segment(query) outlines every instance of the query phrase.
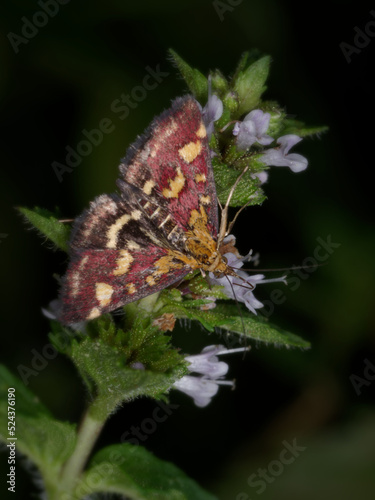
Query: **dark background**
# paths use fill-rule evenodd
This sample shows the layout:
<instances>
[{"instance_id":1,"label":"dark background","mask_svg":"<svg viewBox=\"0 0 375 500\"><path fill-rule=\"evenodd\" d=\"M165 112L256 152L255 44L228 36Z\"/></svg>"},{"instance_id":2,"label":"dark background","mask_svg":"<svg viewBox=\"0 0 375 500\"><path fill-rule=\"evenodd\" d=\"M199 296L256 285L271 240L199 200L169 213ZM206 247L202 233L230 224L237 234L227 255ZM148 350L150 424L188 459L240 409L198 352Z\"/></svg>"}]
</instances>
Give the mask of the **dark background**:
<instances>
[{"instance_id":1,"label":"dark background","mask_svg":"<svg viewBox=\"0 0 375 500\"><path fill-rule=\"evenodd\" d=\"M130 143L173 98L186 92L186 87L167 57L167 49L172 46L181 56L204 73L217 68L230 75L243 51L256 47L273 58L266 97L280 101L290 113L312 125L329 125L330 131L319 138L307 139L296 148L309 159L309 170L299 174L274 168L265 189L269 199L261 206L246 210L235 230L240 251L245 254L250 247L261 253L262 267L297 266L313 254L319 237L325 240L329 234L338 247L323 266L303 280L297 291L285 290L286 301L277 307L270 320L310 340L313 348L307 352L255 345L246 358L232 356L229 377L237 379L236 392L223 387L207 409L199 409L184 395L172 391L171 402L181 406L143 442L147 448L163 459L172 461L221 499L258 498L257 489L247 484L248 477L278 460L286 440L306 447L291 465L286 465L261 494L263 499L372 499L375 482L375 434L374 381L369 380L356 392L350 378L353 374L363 377L365 358L375 365L374 300L373 165L373 81L369 73L374 65L375 40L371 39L347 63L339 43L353 44L356 26L362 29L374 18L365 2L337 1L305 4L267 0L244 1L220 18L212 1L143 1L69 2L15 54L7 37L10 31L21 36L24 15L29 19L40 9L35 1L7 2L0 23L1 208L0 239L1 277L1 359L16 373L20 364L30 368L34 349L41 353L47 341L48 322L40 312L56 295L57 285L53 273L63 274L67 260L63 252L54 252L16 215L15 206L59 208L64 217L76 217L98 194L114 191L118 163ZM84 407L85 392L70 362L60 355L30 381L29 386L61 420L77 421ZM52 161L65 162L65 146L75 147L84 137L81 130L97 128L101 119L110 117L116 128L60 183L51 166ZM123 433L152 415L155 404L150 400L138 400L110 418L98 446L119 442ZM111 102L142 83L146 66L170 73L123 121L111 111ZM174 343L190 353L221 339L193 325L174 334ZM18 466L16 498L27 498L36 490ZM275 286L267 285L256 289L258 299L266 301ZM5 490L5 472L0 468L1 491Z\"/></svg>"}]
</instances>

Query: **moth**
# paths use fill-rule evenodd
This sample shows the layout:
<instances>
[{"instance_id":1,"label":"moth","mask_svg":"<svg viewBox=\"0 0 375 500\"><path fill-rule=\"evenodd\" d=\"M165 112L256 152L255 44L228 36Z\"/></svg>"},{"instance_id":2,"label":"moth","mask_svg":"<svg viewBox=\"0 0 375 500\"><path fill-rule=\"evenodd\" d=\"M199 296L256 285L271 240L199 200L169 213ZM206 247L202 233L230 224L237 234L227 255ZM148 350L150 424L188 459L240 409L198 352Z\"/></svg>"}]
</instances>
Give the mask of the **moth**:
<instances>
[{"instance_id":1,"label":"moth","mask_svg":"<svg viewBox=\"0 0 375 500\"><path fill-rule=\"evenodd\" d=\"M202 273L213 272L219 275L237 275L228 265L220 250L226 231L228 202L223 211L220 229L218 219L218 204L206 128L203 122L201 109L195 99L189 95L174 100L170 108L154 119L151 124L129 149L119 168L120 174L117 184L120 194L104 194L96 198L85 212L74 221L70 245L70 261L60 292L61 306L60 321L66 325L96 318L115 309L161 290L179 281L193 270L200 269Z\"/></svg>"}]
</instances>

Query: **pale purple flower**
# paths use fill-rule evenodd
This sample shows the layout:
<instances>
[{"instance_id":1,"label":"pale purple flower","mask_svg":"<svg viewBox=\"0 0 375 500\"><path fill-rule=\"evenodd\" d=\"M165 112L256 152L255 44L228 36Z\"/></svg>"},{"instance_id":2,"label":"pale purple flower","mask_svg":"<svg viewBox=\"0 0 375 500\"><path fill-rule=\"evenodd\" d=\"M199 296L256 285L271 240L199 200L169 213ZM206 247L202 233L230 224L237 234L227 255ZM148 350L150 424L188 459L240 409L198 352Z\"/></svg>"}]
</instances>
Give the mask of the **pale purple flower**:
<instances>
[{"instance_id":1,"label":"pale purple flower","mask_svg":"<svg viewBox=\"0 0 375 500\"><path fill-rule=\"evenodd\" d=\"M277 143L280 144L280 147L266 150L260 158L260 161L265 164L271 166L287 166L294 172L299 172L305 170L308 164L307 159L301 155L296 153L288 154L291 148L302 140L299 136L292 134L288 134L277 139Z\"/></svg>"},{"instance_id":2,"label":"pale purple flower","mask_svg":"<svg viewBox=\"0 0 375 500\"><path fill-rule=\"evenodd\" d=\"M223 112L223 104L219 97L215 95L210 95L211 90L209 88L209 96L207 104L204 107L202 111L202 116L204 124L206 128L208 139L210 138L214 130L214 122L218 120L221 116Z\"/></svg>"},{"instance_id":3,"label":"pale purple flower","mask_svg":"<svg viewBox=\"0 0 375 500\"><path fill-rule=\"evenodd\" d=\"M202 113L202 117L207 133L208 138L209 140L214 130L214 122L218 120L222 116L223 110L223 104L219 97L214 94L212 96L211 85L211 76L208 79L208 99L206 104L203 108L197 101L197 103Z\"/></svg>"},{"instance_id":4,"label":"pale purple flower","mask_svg":"<svg viewBox=\"0 0 375 500\"><path fill-rule=\"evenodd\" d=\"M219 385L228 385L233 387L234 382L221 379L225 376L229 368L228 364L219 360L217 356L237 352L242 352L249 349L246 347L244 348L228 349L221 345L212 345L204 348L200 354L196 355L191 355L184 357L189 364L187 369L192 373L198 373L202 376L197 376L187 375L178 380L173 384L174 388L179 390L192 397L196 405L200 407L204 407L208 405L213 397L218 391Z\"/></svg>"},{"instance_id":5,"label":"pale purple flower","mask_svg":"<svg viewBox=\"0 0 375 500\"><path fill-rule=\"evenodd\" d=\"M252 178L258 178L260 182L260 185L264 184L268 179L268 172L264 171L262 171L252 174L251 175Z\"/></svg>"},{"instance_id":6,"label":"pale purple flower","mask_svg":"<svg viewBox=\"0 0 375 500\"><path fill-rule=\"evenodd\" d=\"M232 253L225 254L228 266L229 266L235 270L239 277L227 275L217 278L213 273L209 273L210 282L215 285L219 285L224 287L224 292L228 297L244 303L249 310L255 314L257 309L263 308L263 303L256 299L253 292L256 286L255 285L273 282L284 282L286 285L285 276L279 278L267 279L266 280L264 274L249 275L245 272L240 270L246 260L251 260L251 251L248 256L239 259Z\"/></svg>"},{"instance_id":7,"label":"pale purple flower","mask_svg":"<svg viewBox=\"0 0 375 500\"><path fill-rule=\"evenodd\" d=\"M239 351L235 349L229 350L222 345L212 345L204 348L200 354L187 356L185 358L189 363L188 370L191 372L199 373L213 379L225 376L228 370L228 366L225 362L219 361L217 356ZM240 350L244 350L241 347Z\"/></svg>"},{"instance_id":8,"label":"pale purple flower","mask_svg":"<svg viewBox=\"0 0 375 500\"><path fill-rule=\"evenodd\" d=\"M256 142L262 145L268 145L273 142L273 138L266 134L267 130L268 130L271 116L269 113L266 113L259 109L256 109L247 114L242 122L237 122L234 127L233 131L233 135L237 136L237 146L239 150L245 150L251 147Z\"/></svg>"},{"instance_id":9,"label":"pale purple flower","mask_svg":"<svg viewBox=\"0 0 375 500\"><path fill-rule=\"evenodd\" d=\"M201 377L197 377L186 375L173 384L175 388L183 392L189 396L193 398L195 404L199 407L204 407L208 405L211 401L212 397L215 396L218 391L219 386L217 381L208 380Z\"/></svg>"}]
</instances>

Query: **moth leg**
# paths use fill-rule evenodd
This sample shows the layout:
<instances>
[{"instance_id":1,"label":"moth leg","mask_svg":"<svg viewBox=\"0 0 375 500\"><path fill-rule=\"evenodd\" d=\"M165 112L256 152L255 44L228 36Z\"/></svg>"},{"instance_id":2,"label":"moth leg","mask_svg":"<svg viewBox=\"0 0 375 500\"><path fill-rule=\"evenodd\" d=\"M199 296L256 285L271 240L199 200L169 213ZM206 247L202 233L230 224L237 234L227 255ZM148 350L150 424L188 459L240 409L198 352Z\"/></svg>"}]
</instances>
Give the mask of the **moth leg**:
<instances>
[{"instance_id":1,"label":"moth leg","mask_svg":"<svg viewBox=\"0 0 375 500\"><path fill-rule=\"evenodd\" d=\"M225 205L222 210L221 217L220 229L218 239L218 249L227 233L228 215L229 204L236 188L238 184L243 176L248 170L249 166L246 166L236 180L232 187L230 191Z\"/></svg>"},{"instance_id":2,"label":"moth leg","mask_svg":"<svg viewBox=\"0 0 375 500\"><path fill-rule=\"evenodd\" d=\"M238 217L244 208L245 208L249 205L250 201L249 199L237 212L235 216L231 222L229 223L228 228L226 234L230 234L233 227Z\"/></svg>"}]
</instances>

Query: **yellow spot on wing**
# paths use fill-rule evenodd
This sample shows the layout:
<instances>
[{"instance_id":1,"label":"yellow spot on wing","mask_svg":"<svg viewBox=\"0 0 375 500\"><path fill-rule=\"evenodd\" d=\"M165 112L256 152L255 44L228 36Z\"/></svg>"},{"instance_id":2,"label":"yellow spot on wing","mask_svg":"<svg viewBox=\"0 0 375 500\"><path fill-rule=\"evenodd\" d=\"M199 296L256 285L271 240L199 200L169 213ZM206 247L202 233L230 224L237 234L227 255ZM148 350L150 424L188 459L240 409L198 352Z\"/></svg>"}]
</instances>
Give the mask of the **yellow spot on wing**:
<instances>
[{"instance_id":1,"label":"yellow spot on wing","mask_svg":"<svg viewBox=\"0 0 375 500\"><path fill-rule=\"evenodd\" d=\"M143 191L146 195L150 195L152 190L155 185L155 183L152 179L147 181L146 181L143 187Z\"/></svg>"},{"instance_id":2,"label":"yellow spot on wing","mask_svg":"<svg viewBox=\"0 0 375 500\"><path fill-rule=\"evenodd\" d=\"M139 210L135 210L130 214L125 214L118 218L115 223L110 226L107 232L107 248L116 248L119 233L124 226L131 220L140 220L142 212Z\"/></svg>"},{"instance_id":3,"label":"yellow spot on wing","mask_svg":"<svg viewBox=\"0 0 375 500\"><path fill-rule=\"evenodd\" d=\"M141 248L141 246L136 242L132 240L129 240L127 243L127 248L130 250L140 250Z\"/></svg>"},{"instance_id":4,"label":"yellow spot on wing","mask_svg":"<svg viewBox=\"0 0 375 500\"><path fill-rule=\"evenodd\" d=\"M133 258L131 254L126 250L120 250L119 252L120 256L116 261L117 267L113 272L112 274L116 276L119 276L127 273L134 259Z\"/></svg>"},{"instance_id":5,"label":"yellow spot on wing","mask_svg":"<svg viewBox=\"0 0 375 500\"><path fill-rule=\"evenodd\" d=\"M195 142L191 142L187 144L183 147L179 149L179 155L188 163L190 163L194 161L200 153L202 149L202 144L200 140L199 139Z\"/></svg>"},{"instance_id":6,"label":"yellow spot on wing","mask_svg":"<svg viewBox=\"0 0 375 500\"><path fill-rule=\"evenodd\" d=\"M100 316L101 314L101 312L99 308L95 307L95 309L94 307L86 318L88 320L94 319Z\"/></svg>"},{"instance_id":7,"label":"yellow spot on wing","mask_svg":"<svg viewBox=\"0 0 375 500\"><path fill-rule=\"evenodd\" d=\"M106 246L109 248L116 248L117 241L119 232L125 224L127 224L131 219L131 215L127 214L124 214L124 215L117 219L115 223L110 226L107 232L107 237L108 241Z\"/></svg>"},{"instance_id":8,"label":"yellow spot on wing","mask_svg":"<svg viewBox=\"0 0 375 500\"><path fill-rule=\"evenodd\" d=\"M111 298L114 291L113 287L108 284L104 283L96 283L96 297L99 302L101 307L105 307L107 305L111 302Z\"/></svg>"},{"instance_id":9,"label":"yellow spot on wing","mask_svg":"<svg viewBox=\"0 0 375 500\"><path fill-rule=\"evenodd\" d=\"M195 209L191 211L191 215L189 221L189 226L194 228L196 225L199 226L199 229L205 229L207 232L207 223L208 219L207 214L203 206L200 206L200 212L199 212Z\"/></svg>"},{"instance_id":10,"label":"yellow spot on wing","mask_svg":"<svg viewBox=\"0 0 375 500\"><path fill-rule=\"evenodd\" d=\"M206 175L203 173L198 173L200 174L196 174L194 178L195 182L206 182Z\"/></svg>"},{"instance_id":11,"label":"yellow spot on wing","mask_svg":"<svg viewBox=\"0 0 375 500\"><path fill-rule=\"evenodd\" d=\"M134 220L139 220L141 218L142 212L139 210L134 210L131 214L131 218Z\"/></svg>"},{"instance_id":12,"label":"yellow spot on wing","mask_svg":"<svg viewBox=\"0 0 375 500\"><path fill-rule=\"evenodd\" d=\"M163 196L166 198L178 198L179 193L180 193L184 186L186 180L180 168L181 167L177 167L177 174L175 178L173 179L169 179L169 182L170 188L164 188L162 192Z\"/></svg>"},{"instance_id":13,"label":"yellow spot on wing","mask_svg":"<svg viewBox=\"0 0 375 500\"><path fill-rule=\"evenodd\" d=\"M210 204L211 200L211 197L209 195L205 196L204 195L200 197L200 200L202 204L206 205Z\"/></svg>"},{"instance_id":14,"label":"yellow spot on wing","mask_svg":"<svg viewBox=\"0 0 375 500\"><path fill-rule=\"evenodd\" d=\"M206 129L202 121L200 125L200 126L196 134L199 138L203 138L206 137L207 134Z\"/></svg>"},{"instance_id":15,"label":"yellow spot on wing","mask_svg":"<svg viewBox=\"0 0 375 500\"><path fill-rule=\"evenodd\" d=\"M146 281L150 286L154 286L156 283L152 275L150 275L146 277Z\"/></svg>"},{"instance_id":16,"label":"yellow spot on wing","mask_svg":"<svg viewBox=\"0 0 375 500\"><path fill-rule=\"evenodd\" d=\"M135 283L131 283L127 285L128 293L130 294L134 294L136 292L136 288L134 284Z\"/></svg>"}]
</instances>

